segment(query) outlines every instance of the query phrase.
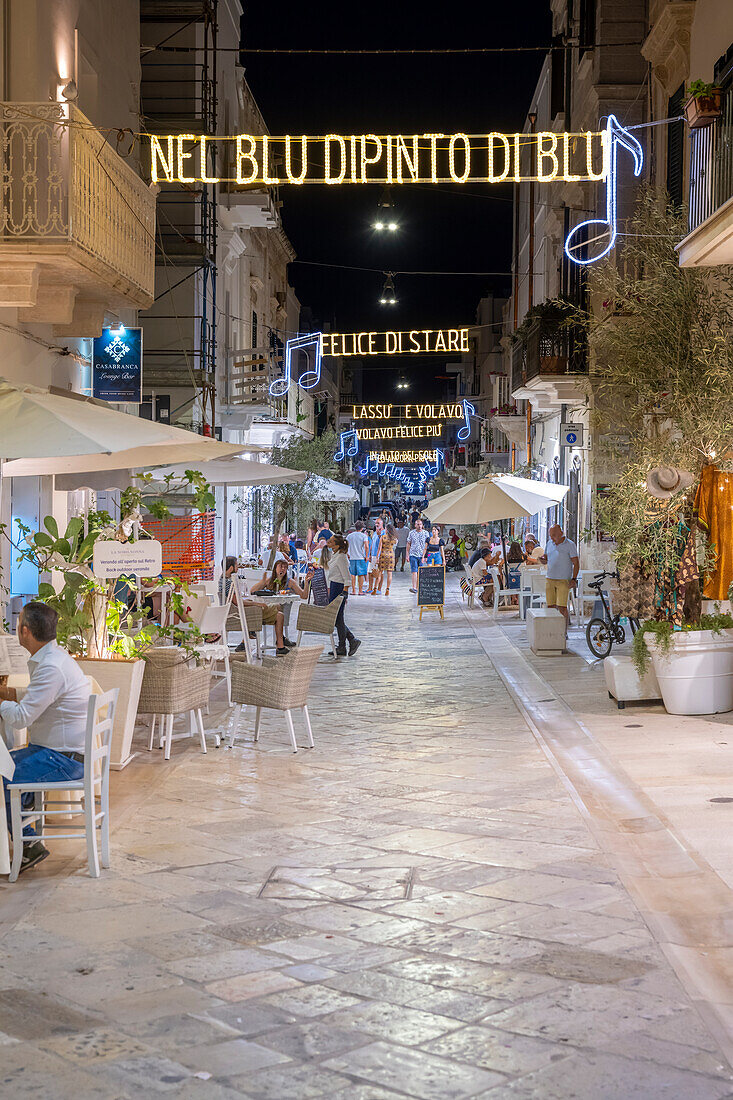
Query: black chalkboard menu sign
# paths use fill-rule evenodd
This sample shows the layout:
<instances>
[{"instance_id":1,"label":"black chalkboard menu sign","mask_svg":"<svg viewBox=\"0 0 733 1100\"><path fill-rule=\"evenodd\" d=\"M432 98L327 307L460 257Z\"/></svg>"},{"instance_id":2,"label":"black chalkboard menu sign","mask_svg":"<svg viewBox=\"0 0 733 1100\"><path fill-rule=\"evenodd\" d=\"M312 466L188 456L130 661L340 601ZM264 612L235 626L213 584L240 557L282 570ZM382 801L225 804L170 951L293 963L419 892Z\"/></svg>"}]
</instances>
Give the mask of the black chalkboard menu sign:
<instances>
[{"instance_id":1,"label":"black chalkboard menu sign","mask_svg":"<svg viewBox=\"0 0 733 1100\"><path fill-rule=\"evenodd\" d=\"M421 566L418 570L418 582L417 605L421 608L420 617L422 617L422 608L431 607L440 609L442 618L442 610L445 600L445 566L439 565L437 566Z\"/></svg>"},{"instance_id":2,"label":"black chalkboard menu sign","mask_svg":"<svg viewBox=\"0 0 733 1100\"><path fill-rule=\"evenodd\" d=\"M316 568L313 573L311 580L311 591L313 598L313 603L319 606L326 606L329 602L329 587L326 581L325 572L323 568Z\"/></svg>"}]
</instances>

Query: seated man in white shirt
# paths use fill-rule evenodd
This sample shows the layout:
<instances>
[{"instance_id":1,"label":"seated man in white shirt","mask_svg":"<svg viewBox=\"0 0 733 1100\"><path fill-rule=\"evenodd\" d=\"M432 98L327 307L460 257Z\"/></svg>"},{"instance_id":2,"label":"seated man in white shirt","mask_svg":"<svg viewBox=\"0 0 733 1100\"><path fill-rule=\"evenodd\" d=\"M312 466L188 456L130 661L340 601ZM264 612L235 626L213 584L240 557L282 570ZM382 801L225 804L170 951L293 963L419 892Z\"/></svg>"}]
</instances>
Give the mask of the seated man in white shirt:
<instances>
[{"instance_id":1,"label":"seated man in white shirt","mask_svg":"<svg viewBox=\"0 0 733 1100\"><path fill-rule=\"evenodd\" d=\"M13 729L28 728L28 746L11 753L15 764L14 781L37 782L80 779L83 775L85 739L90 688L87 678L67 651L58 646L56 639L58 615L53 609L40 602L31 602L22 609L18 622L18 640L31 655L28 663L30 681L26 690L0 687L0 713L10 748ZM25 847L21 872L43 860L50 853L39 840ZM23 795L23 808L30 809L33 803L33 794ZM6 814L10 825L9 792L5 788ZM29 824L24 830L24 836L35 836L35 827Z\"/></svg>"}]
</instances>

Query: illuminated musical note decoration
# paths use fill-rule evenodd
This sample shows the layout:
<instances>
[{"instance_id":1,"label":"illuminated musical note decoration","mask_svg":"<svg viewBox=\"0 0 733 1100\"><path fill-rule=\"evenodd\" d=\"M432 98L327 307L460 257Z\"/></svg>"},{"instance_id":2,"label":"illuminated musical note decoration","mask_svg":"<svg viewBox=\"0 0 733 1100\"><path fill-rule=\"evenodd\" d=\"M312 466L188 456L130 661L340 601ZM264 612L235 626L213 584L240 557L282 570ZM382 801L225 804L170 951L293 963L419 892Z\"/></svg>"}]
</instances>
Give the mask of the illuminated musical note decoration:
<instances>
[{"instance_id":1,"label":"illuminated musical note decoration","mask_svg":"<svg viewBox=\"0 0 733 1100\"><path fill-rule=\"evenodd\" d=\"M358 439L356 430L351 430L340 433L340 446L338 451L334 453L334 461L341 462L346 456L353 457L358 453Z\"/></svg>"},{"instance_id":2,"label":"illuminated musical note decoration","mask_svg":"<svg viewBox=\"0 0 733 1100\"><path fill-rule=\"evenodd\" d=\"M292 338L286 341L285 348L284 373L282 377L273 381L269 388L269 393L276 397L284 396L289 390L292 378L292 357L294 351L306 350L312 346L315 350L315 370L303 372L298 382L302 389L307 390L314 388L320 379L321 373L322 347L322 335L320 332L307 334Z\"/></svg>"},{"instance_id":3,"label":"illuminated musical note decoration","mask_svg":"<svg viewBox=\"0 0 733 1100\"><path fill-rule=\"evenodd\" d=\"M609 253L614 246L617 236L617 149L619 145L632 155L634 166L634 175L639 177L643 166L643 149L640 143L630 132L620 125L615 115L610 114L603 134L604 146L604 158L608 163L608 170L605 182L606 192L606 219L591 219L581 222L571 230L565 241L564 250L569 260L580 265L586 265L597 262ZM584 230L591 227L601 228L600 237L609 234L608 242L603 250L589 258L584 259L574 253L573 249L577 250L593 242L585 240Z\"/></svg>"},{"instance_id":4,"label":"illuminated musical note decoration","mask_svg":"<svg viewBox=\"0 0 733 1100\"><path fill-rule=\"evenodd\" d=\"M465 420L465 425L458 430L457 437L459 441L464 441L468 439L471 433L470 416L476 414L475 407L464 398L463 403L464 416Z\"/></svg>"}]
</instances>

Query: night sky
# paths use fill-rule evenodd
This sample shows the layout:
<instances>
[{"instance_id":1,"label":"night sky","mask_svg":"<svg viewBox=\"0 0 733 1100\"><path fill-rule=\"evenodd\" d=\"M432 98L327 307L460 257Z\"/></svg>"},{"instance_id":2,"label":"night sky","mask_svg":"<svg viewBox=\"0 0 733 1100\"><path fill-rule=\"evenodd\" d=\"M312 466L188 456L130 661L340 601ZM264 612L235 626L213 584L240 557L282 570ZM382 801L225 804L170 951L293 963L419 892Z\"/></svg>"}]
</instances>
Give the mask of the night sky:
<instances>
[{"instance_id":1,"label":"night sky","mask_svg":"<svg viewBox=\"0 0 733 1100\"><path fill-rule=\"evenodd\" d=\"M397 275L398 306L378 305L385 270L509 272L511 260L512 187L469 185L404 185L393 188L398 233L379 233L372 228L381 191L379 185L282 187L284 226L300 260L377 269L371 273L293 263L290 276L301 303L310 306L317 321L342 331L453 327L473 322L477 300L488 292L508 295L510 277ZM288 56L243 54L247 77L272 134L335 133L512 132L521 128L543 59L541 52L518 54L403 56ZM346 6L342 1L311 4L245 5L243 44L250 47L393 48L548 45L551 31L549 0L522 0L513 4L456 2L438 7L414 2ZM365 379L365 398L399 400L394 385L401 374L411 382L410 399L437 397L442 393L440 358L371 360Z\"/></svg>"}]
</instances>

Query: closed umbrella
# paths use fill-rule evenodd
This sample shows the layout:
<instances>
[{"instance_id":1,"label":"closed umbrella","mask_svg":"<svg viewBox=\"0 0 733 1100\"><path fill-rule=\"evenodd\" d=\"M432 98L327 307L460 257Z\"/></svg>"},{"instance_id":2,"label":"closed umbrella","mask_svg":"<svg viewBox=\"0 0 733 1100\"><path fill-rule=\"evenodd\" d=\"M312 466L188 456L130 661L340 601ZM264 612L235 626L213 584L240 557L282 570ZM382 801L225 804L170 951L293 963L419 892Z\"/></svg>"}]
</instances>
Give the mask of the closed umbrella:
<instances>
[{"instance_id":1,"label":"closed umbrella","mask_svg":"<svg viewBox=\"0 0 733 1100\"><path fill-rule=\"evenodd\" d=\"M429 514L432 523L478 524L501 520L502 542L505 563L506 557L503 520L514 518L528 518L563 501L570 486L542 482L508 475L493 477L488 475L469 485L440 497L430 503Z\"/></svg>"}]
</instances>

